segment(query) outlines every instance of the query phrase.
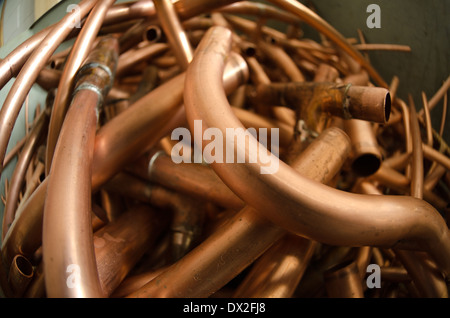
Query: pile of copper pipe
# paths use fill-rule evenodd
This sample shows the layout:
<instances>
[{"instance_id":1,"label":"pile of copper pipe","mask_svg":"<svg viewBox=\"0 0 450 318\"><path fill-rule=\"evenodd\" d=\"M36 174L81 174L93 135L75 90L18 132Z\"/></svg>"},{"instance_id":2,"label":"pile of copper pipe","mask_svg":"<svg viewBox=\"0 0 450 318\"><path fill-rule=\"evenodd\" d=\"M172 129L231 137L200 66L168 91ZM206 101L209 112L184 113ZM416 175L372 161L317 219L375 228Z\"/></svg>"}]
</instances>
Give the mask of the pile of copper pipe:
<instances>
[{"instance_id":1,"label":"pile of copper pipe","mask_svg":"<svg viewBox=\"0 0 450 318\"><path fill-rule=\"evenodd\" d=\"M450 277L450 153L444 138L445 122L439 127L431 127L431 110L442 105L446 113L448 78L430 99L423 93L420 102L397 93L401 80L394 76L389 85L364 56L367 50L411 51L405 46L346 39L311 9L294 0L248 1L143 0L128 2L81 0L81 28L73 28L73 12L28 39L0 61L0 87L14 80L0 111L0 171L7 179L2 196L3 210L0 279L4 297L130 297L170 298L174 297L285 298L371 298L448 297ZM17 146L8 145L13 127L34 83L47 92L46 106L36 108L32 123ZM302 29L306 23L322 36L320 42L305 38ZM235 143L226 138L228 128L247 143ZM267 140L261 134L249 135L248 130L268 129ZM373 286L373 269L379 269L379 286ZM222 134L202 139L211 127ZM190 132L191 140L182 140L177 131ZM14 165L11 177L4 174L8 165ZM269 21L280 21L280 29L269 26ZM70 48L56 50L72 39ZM243 162L226 160L230 154ZM206 152L213 145L221 145L212 152ZM180 150L185 161L179 162Z\"/></svg>"}]
</instances>

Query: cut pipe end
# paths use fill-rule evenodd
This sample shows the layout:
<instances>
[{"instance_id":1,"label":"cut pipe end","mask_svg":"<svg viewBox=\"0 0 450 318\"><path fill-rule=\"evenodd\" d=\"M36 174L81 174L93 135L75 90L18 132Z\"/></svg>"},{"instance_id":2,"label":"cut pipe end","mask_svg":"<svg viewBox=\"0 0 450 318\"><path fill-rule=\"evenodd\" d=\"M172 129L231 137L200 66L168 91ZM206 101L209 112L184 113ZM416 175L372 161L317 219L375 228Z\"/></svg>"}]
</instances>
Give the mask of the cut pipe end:
<instances>
[{"instance_id":1,"label":"cut pipe end","mask_svg":"<svg viewBox=\"0 0 450 318\"><path fill-rule=\"evenodd\" d=\"M356 174L360 176L365 177L369 176L373 174L378 170L381 165L381 159L378 155L370 153L365 153L367 154L363 154L355 159L352 164L352 169Z\"/></svg>"}]
</instances>

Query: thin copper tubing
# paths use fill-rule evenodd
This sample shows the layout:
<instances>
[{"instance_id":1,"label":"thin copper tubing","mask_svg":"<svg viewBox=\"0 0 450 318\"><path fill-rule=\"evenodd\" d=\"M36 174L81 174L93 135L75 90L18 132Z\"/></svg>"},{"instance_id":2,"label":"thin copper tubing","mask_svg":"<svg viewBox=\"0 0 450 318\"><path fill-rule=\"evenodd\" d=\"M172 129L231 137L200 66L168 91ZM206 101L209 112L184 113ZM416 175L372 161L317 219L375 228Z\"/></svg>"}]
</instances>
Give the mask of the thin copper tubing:
<instances>
[{"instance_id":1,"label":"thin copper tubing","mask_svg":"<svg viewBox=\"0 0 450 318\"><path fill-rule=\"evenodd\" d=\"M54 51L73 29L73 26L77 20L84 17L96 3L96 1L90 0L84 0L79 5L79 11L75 11L66 15L52 28L29 58L22 68L8 94L0 111L0 162L3 162L10 137L17 117L28 92L38 76L40 71ZM0 172L4 169L2 165Z\"/></svg>"},{"instance_id":2,"label":"thin copper tubing","mask_svg":"<svg viewBox=\"0 0 450 318\"><path fill-rule=\"evenodd\" d=\"M78 78L74 96L55 149L54 159L50 171L43 219L42 240L45 281L47 297L101 297L105 295L99 280L94 251L91 216L91 185L92 165L98 116L98 109L113 83L118 54L118 42L113 36L102 39L86 60L83 66L77 74Z\"/></svg>"},{"instance_id":3,"label":"thin copper tubing","mask_svg":"<svg viewBox=\"0 0 450 318\"><path fill-rule=\"evenodd\" d=\"M193 49L176 13L175 6L173 5L171 0L153 0L159 21L171 47L173 52L177 59L178 63L184 71L186 69L193 57L194 53Z\"/></svg>"},{"instance_id":4,"label":"thin copper tubing","mask_svg":"<svg viewBox=\"0 0 450 318\"><path fill-rule=\"evenodd\" d=\"M50 120L47 137L47 142L45 163L46 169L46 176L49 173L54 151L61 127L63 123L65 115L69 106L71 95L73 91L76 73L88 55L94 43L108 9L109 9L116 0L107 0L105 1L98 1L89 14L80 32L75 41L65 62L51 112Z\"/></svg>"},{"instance_id":5,"label":"thin copper tubing","mask_svg":"<svg viewBox=\"0 0 450 318\"><path fill-rule=\"evenodd\" d=\"M378 245L427 249L439 264L446 277L450 272L450 251L449 230L439 213L431 206L422 200L403 196L369 196L343 192L304 178L295 173L283 162L279 161L279 169L275 174L260 175L261 166L257 164L231 164L211 163L212 167L223 181L247 203L276 224L292 232L326 243L355 246ZM219 79L223 70L223 60L231 46L231 31L215 26L209 30L200 44L198 51L187 72L185 95L186 115L190 126L195 119L203 119L203 128L216 127L225 132L226 128L244 128L232 113ZM218 119L210 114L217 112L224 114ZM318 230L322 226L328 228L333 227L335 231ZM384 234L382 238L378 233L382 230ZM328 197L325 202L318 198ZM250 137L249 142L258 142ZM379 217L373 218L374 213ZM423 230L417 231L420 226ZM246 187L251 184L251 188Z\"/></svg>"},{"instance_id":6,"label":"thin copper tubing","mask_svg":"<svg viewBox=\"0 0 450 318\"><path fill-rule=\"evenodd\" d=\"M310 9L298 1L290 0L269 0L274 4L297 16L312 27L316 29L352 57L364 68L379 86L386 88L388 88L387 84L369 62L362 56L360 52L355 49L343 36L324 20Z\"/></svg>"},{"instance_id":7,"label":"thin copper tubing","mask_svg":"<svg viewBox=\"0 0 450 318\"><path fill-rule=\"evenodd\" d=\"M27 140L20 154L10 181L10 186L4 211L2 229L2 240L5 237L10 225L14 219L19 200L19 194L25 182L25 176L26 170L36 150L43 138L47 128L49 115L49 111L43 111L37 120L35 124L27 137Z\"/></svg>"},{"instance_id":8,"label":"thin copper tubing","mask_svg":"<svg viewBox=\"0 0 450 318\"><path fill-rule=\"evenodd\" d=\"M117 76L119 77L123 75L133 66L138 65L138 63L147 61L155 57L164 53L169 48L167 44L163 43L148 43L140 47L131 49L127 51L120 55L117 68Z\"/></svg>"},{"instance_id":9,"label":"thin copper tubing","mask_svg":"<svg viewBox=\"0 0 450 318\"><path fill-rule=\"evenodd\" d=\"M424 169L423 158L422 137L421 138L419 123L417 115L416 110L412 97L410 95L409 100L410 107L411 133L413 143L412 144L411 173L411 195L422 200L423 196Z\"/></svg>"},{"instance_id":10,"label":"thin copper tubing","mask_svg":"<svg viewBox=\"0 0 450 318\"><path fill-rule=\"evenodd\" d=\"M131 298L138 297L205 297L209 296L218 290L254 261L274 243L280 239L287 232L282 228L278 227L264 219L251 206L246 206L214 231L209 237L187 255L142 287L127 296ZM335 128L326 131L304 152L298 155L292 164L298 172L318 181L327 182L338 172L350 150L348 137L340 130ZM279 293L289 294L293 292L294 284ZM168 288L159 288L160 284L164 284ZM302 270L297 271L300 280ZM324 151L329 155L323 156ZM280 283L274 280L274 284Z\"/></svg>"}]
</instances>

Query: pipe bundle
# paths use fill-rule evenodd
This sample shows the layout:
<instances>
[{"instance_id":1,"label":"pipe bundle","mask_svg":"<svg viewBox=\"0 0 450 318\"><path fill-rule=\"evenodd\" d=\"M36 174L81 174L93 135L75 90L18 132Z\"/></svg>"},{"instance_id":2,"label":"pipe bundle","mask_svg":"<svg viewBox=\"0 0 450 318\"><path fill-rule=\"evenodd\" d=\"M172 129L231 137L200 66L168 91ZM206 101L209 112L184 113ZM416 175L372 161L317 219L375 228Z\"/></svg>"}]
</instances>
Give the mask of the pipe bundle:
<instances>
[{"instance_id":1,"label":"pipe bundle","mask_svg":"<svg viewBox=\"0 0 450 318\"><path fill-rule=\"evenodd\" d=\"M0 62L0 87L15 78L0 111L0 174L16 155L17 163L5 190L2 229L0 283L5 297L137 297L166 298L209 297L272 298L329 297L362 298L447 297L450 279L450 239L449 224L450 150L442 137L445 121L436 131L431 125L429 111L443 99L446 108L448 79L432 99L423 98L423 109L419 111L411 97L406 101L397 96L398 78L387 84L362 53L365 44L345 38L315 12L295 0L247 1L142 0L127 2L81 0L76 10L29 38ZM6 152L13 126L33 84L39 84L47 93L46 106L36 110L35 119L23 140L11 152ZM322 37L320 42L303 37L304 25L315 28ZM81 15L81 27L73 28L76 14ZM69 40L74 40L68 49L56 50ZM267 22L275 20L283 27L275 29ZM180 131L194 138L180 140Z\"/></svg>"}]
</instances>

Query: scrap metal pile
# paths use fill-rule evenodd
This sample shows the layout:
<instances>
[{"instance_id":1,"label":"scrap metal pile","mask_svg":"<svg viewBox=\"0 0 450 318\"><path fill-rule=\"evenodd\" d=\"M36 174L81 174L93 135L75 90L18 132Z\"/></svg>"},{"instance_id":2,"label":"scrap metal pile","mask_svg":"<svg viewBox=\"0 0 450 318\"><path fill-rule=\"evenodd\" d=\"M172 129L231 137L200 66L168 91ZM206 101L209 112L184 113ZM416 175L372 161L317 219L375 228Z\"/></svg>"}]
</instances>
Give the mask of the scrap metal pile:
<instances>
[{"instance_id":1,"label":"scrap metal pile","mask_svg":"<svg viewBox=\"0 0 450 318\"><path fill-rule=\"evenodd\" d=\"M364 55L364 39L347 39L305 5L293 0L270 0L270 4L253 1L163 0L125 2L85 0L59 21L30 37L0 62L1 87L15 78L0 111L0 153L4 168L17 159L13 173L5 187L1 258L1 285L5 297L400 297L448 297L450 266L449 214L450 150L442 137L445 122L438 128L431 127L430 110L447 97L448 79L432 98L415 107L412 97L404 101L397 95L398 77L387 84ZM36 108L35 119L27 128L26 136L10 151L6 150L19 113L34 83L48 92L46 104ZM307 25L318 31L320 42L303 37L303 27ZM192 132L193 140L183 140L173 131ZM199 149L204 152L200 160L193 160ZM68 48L56 50L69 40L73 40ZM245 160L227 161L229 154ZM268 172L266 158L276 167ZM230 139L226 133L231 129L236 134ZM270 27L274 20L281 28Z\"/></svg>"}]
</instances>

